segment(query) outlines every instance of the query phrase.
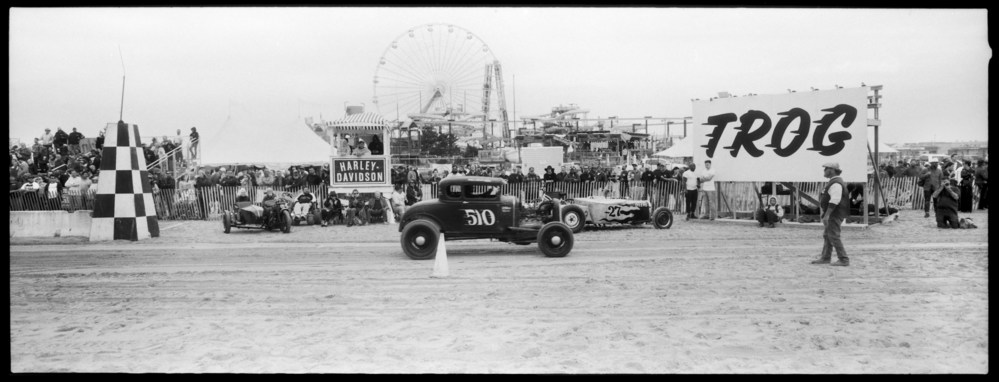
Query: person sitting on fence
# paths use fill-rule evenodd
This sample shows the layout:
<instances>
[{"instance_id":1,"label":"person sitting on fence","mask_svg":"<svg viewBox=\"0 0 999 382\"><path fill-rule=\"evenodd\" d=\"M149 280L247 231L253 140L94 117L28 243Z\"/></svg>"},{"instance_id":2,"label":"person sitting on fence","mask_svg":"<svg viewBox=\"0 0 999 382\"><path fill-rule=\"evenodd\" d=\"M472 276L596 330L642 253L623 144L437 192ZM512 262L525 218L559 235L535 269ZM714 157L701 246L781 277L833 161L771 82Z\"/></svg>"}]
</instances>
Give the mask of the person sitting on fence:
<instances>
[{"instance_id":1,"label":"person sitting on fence","mask_svg":"<svg viewBox=\"0 0 999 382\"><path fill-rule=\"evenodd\" d=\"M769 199L768 204L756 212L756 219L759 223L759 227L764 227L765 224L769 228L774 228L774 223L779 223L783 218L784 212L783 207L779 205L776 197L772 196Z\"/></svg>"},{"instance_id":2,"label":"person sitting on fence","mask_svg":"<svg viewBox=\"0 0 999 382\"><path fill-rule=\"evenodd\" d=\"M321 213L322 220L322 226L324 227L328 225L333 221L343 222L343 205L341 201L334 190L329 190L329 195L324 201Z\"/></svg>"},{"instance_id":3,"label":"person sitting on fence","mask_svg":"<svg viewBox=\"0 0 999 382\"><path fill-rule=\"evenodd\" d=\"M940 187L935 190L931 197L935 200L935 211L937 226L939 228L960 228L960 224L957 212L958 208L959 192L956 180L950 179L949 185Z\"/></svg>"}]
</instances>

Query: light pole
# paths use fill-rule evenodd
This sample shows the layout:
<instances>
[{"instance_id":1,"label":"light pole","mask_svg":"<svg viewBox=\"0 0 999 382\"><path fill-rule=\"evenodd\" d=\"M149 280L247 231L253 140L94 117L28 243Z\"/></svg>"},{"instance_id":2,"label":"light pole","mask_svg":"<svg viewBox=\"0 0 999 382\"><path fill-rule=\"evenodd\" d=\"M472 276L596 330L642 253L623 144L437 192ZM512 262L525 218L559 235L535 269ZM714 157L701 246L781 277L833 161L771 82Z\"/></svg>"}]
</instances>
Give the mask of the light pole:
<instances>
[{"instance_id":1,"label":"light pole","mask_svg":"<svg viewBox=\"0 0 999 382\"><path fill-rule=\"evenodd\" d=\"M645 116L645 134L648 134L648 120L653 117L651 116Z\"/></svg>"}]
</instances>

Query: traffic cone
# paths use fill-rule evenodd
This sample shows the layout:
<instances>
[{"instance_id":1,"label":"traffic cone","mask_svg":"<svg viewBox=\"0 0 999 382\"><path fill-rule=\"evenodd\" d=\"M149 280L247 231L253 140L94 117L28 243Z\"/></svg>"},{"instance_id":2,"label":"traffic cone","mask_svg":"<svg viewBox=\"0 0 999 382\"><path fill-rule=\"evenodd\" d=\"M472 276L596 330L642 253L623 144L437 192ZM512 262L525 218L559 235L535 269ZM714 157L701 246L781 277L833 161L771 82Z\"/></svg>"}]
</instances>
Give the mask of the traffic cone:
<instances>
[{"instance_id":1,"label":"traffic cone","mask_svg":"<svg viewBox=\"0 0 999 382\"><path fill-rule=\"evenodd\" d=\"M441 232L439 239L436 252L433 274L432 278L445 278L449 276L449 272L446 252L444 235Z\"/></svg>"}]
</instances>

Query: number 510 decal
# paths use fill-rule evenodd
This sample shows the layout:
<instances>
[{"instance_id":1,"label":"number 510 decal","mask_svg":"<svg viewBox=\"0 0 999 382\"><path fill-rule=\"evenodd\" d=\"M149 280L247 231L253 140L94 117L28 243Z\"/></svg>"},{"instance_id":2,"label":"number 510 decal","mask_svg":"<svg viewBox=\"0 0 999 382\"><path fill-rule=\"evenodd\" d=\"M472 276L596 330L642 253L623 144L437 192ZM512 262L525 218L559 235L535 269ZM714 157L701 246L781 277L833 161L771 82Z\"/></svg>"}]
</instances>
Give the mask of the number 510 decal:
<instances>
[{"instance_id":1,"label":"number 510 decal","mask_svg":"<svg viewBox=\"0 0 999 382\"><path fill-rule=\"evenodd\" d=\"M480 210L465 209L461 210L464 211L467 225L484 225L489 226L494 225L496 221L495 214L490 210Z\"/></svg>"}]
</instances>

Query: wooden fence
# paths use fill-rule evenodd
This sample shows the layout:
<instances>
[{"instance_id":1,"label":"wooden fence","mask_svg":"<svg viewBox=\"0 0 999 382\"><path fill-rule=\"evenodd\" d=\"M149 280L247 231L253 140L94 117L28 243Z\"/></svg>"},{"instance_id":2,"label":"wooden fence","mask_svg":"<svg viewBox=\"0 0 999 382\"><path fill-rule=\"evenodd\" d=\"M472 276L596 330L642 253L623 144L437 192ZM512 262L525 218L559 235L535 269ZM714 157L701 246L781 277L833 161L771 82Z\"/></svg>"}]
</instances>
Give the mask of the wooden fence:
<instances>
[{"instance_id":1,"label":"wooden fence","mask_svg":"<svg viewBox=\"0 0 999 382\"><path fill-rule=\"evenodd\" d=\"M509 183L501 187L501 194L515 196L530 206L538 204L545 192L564 192L567 198L594 197L637 199L649 199L655 209L664 205L676 214L685 212L685 196L683 184L674 180L663 182L648 182L637 181L625 182L556 182L552 183L536 182ZM187 184L175 189L165 189L153 194L159 219L176 220L221 220L221 212L234 206L239 187L214 186L196 189ZM87 193L74 195L65 192L52 199L42 191L11 191L9 198L10 211L55 210L75 211L92 209L96 187L94 185ZM764 183L742 182L716 182L720 201L716 208L720 217L732 217L737 212L754 212L759 204L756 190ZM884 180L883 193L888 206L899 209L922 209L924 200L922 187L916 185L916 177L897 177ZM798 190L799 195L775 195L780 205L793 205L795 199L809 207L814 205L799 194L805 194L817 200L825 183L820 182L792 183ZM277 187L250 186L244 187L254 204L260 205L263 197L263 191L269 187L279 194L287 192L295 199L301 192L302 187ZM329 185L307 186L313 194L316 205L320 207L328 196ZM421 184L424 201L437 197L437 184ZM351 189L336 189L339 198L345 202ZM704 215L704 203L698 203L697 215ZM865 199L873 205L874 192L868 192ZM977 187L974 192L974 202L977 207L978 193ZM762 195L768 199L773 193Z\"/></svg>"}]
</instances>

